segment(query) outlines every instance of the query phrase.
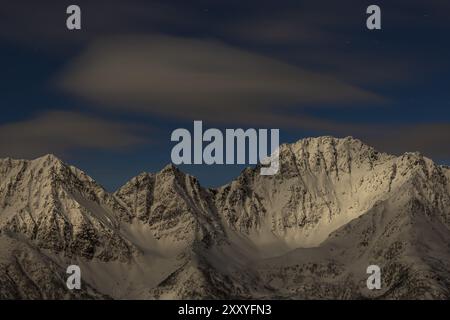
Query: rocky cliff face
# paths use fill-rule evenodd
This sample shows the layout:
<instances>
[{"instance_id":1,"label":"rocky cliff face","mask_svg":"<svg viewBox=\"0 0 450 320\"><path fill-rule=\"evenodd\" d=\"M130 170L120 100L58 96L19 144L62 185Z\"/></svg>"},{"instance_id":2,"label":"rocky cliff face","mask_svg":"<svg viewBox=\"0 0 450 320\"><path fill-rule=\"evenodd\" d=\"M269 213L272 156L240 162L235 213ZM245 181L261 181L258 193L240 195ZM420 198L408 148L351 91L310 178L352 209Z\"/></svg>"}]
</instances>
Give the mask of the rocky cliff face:
<instances>
[{"instance_id":1,"label":"rocky cliff face","mask_svg":"<svg viewBox=\"0 0 450 320\"><path fill-rule=\"evenodd\" d=\"M428 195L427 201L434 206L433 210L439 212L444 220L448 212L448 179L443 168L435 165L432 161L418 154L407 154L397 157L381 153L353 138L339 139L328 137L320 137L301 140L295 144L280 146L280 174L272 176L260 176L257 170L247 169L232 183L220 189L217 195L217 206L229 225L234 229L247 234L264 231L269 231L291 248L317 246L326 239L331 232L363 214L373 207L377 202L386 200L406 185L423 189Z\"/></svg>"},{"instance_id":2,"label":"rocky cliff face","mask_svg":"<svg viewBox=\"0 0 450 320\"><path fill-rule=\"evenodd\" d=\"M170 241L191 245L198 240L206 245L219 244L225 236L211 192L201 187L197 179L182 172L172 165L168 165L161 172L154 174L144 173L134 178L115 193L116 197L122 200L127 206L133 217L148 225L154 237L159 240L170 239Z\"/></svg>"},{"instance_id":3,"label":"rocky cliff face","mask_svg":"<svg viewBox=\"0 0 450 320\"><path fill-rule=\"evenodd\" d=\"M119 230L120 222L131 222L131 214L113 196L108 193L83 172L73 167L67 166L54 156L49 155L32 161L6 159L0 161L0 230L21 234L40 248L63 253L68 256L80 256L89 259L96 258L107 261L115 258L128 259L132 251L132 246L119 236Z\"/></svg>"},{"instance_id":4,"label":"rocky cliff face","mask_svg":"<svg viewBox=\"0 0 450 320\"><path fill-rule=\"evenodd\" d=\"M449 299L449 273L450 261L448 255L444 253L449 251L449 227L440 219L439 214L432 214L428 206L423 204L429 200L422 198L424 194L411 186L402 189L385 200L377 203L364 214L332 233L320 246L307 249L303 248L295 249L282 256L261 261L258 267L260 273L284 297L306 298L310 297L339 299L346 298L375 298L398 299L425 298L432 299ZM380 266L382 273L382 289L371 291L366 288L367 273L365 273L367 266L374 264Z\"/></svg>"},{"instance_id":5,"label":"rocky cliff face","mask_svg":"<svg viewBox=\"0 0 450 320\"><path fill-rule=\"evenodd\" d=\"M0 161L0 229L1 247L0 273L7 276L0 294L2 298L36 298L38 292L45 298L109 297L118 298L396 298L450 298L450 170L416 153L407 153L398 157L381 153L353 138L318 137L306 139L280 147L280 172L273 176L260 176L258 168L248 168L229 184L217 189L204 189L194 177L183 173L171 165L154 174L144 173L132 179L112 195L81 171L49 156L30 161L6 159ZM67 291L60 271L72 263L79 264L83 271L84 292ZM380 265L382 272L382 290L369 291L366 286L366 267L372 264ZM25 272L19 256L35 262L33 272Z\"/></svg>"}]
</instances>

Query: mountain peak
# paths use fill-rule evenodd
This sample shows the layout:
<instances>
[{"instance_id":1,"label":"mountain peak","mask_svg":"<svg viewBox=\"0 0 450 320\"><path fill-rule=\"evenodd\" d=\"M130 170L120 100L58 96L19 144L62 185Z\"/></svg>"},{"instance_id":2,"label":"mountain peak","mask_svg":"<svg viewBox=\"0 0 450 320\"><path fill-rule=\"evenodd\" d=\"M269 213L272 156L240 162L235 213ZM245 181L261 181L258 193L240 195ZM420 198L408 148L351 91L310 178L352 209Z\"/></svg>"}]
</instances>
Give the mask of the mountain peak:
<instances>
[{"instance_id":1,"label":"mountain peak","mask_svg":"<svg viewBox=\"0 0 450 320\"><path fill-rule=\"evenodd\" d=\"M163 168L160 172L161 173L168 172L177 173L181 173L181 172L178 167L171 163L168 164L164 167Z\"/></svg>"},{"instance_id":2,"label":"mountain peak","mask_svg":"<svg viewBox=\"0 0 450 320\"><path fill-rule=\"evenodd\" d=\"M65 165L63 161L53 154L46 154L46 155L39 157L33 160L30 161L33 163L38 163L43 165L44 166L49 167L60 166Z\"/></svg>"},{"instance_id":3,"label":"mountain peak","mask_svg":"<svg viewBox=\"0 0 450 320\"><path fill-rule=\"evenodd\" d=\"M182 181L187 178L187 179L197 181L197 178L186 173L180 170L176 165L172 164L168 164L160 171L155 174L157 176L161 178L162 177L168 178L170 180L174 179L174 180L178 181Z\"/></svg>"},{"instance_id":4,"label":"mountain peak","mask_svg":"<svg viewBox=\"0 0 450 320\"><path fill-rule=\"evenodd\" d=\"M351 146L359 148L375 149L374 148L365 143L358 139L351 136L347 136L343 138L339 138L331 136L319 136L317 137L310 137L298 140L292 144L293 146L297 145L312 146L323 146L321 147L330 146L345 146L349 147Z\"/></svg>"},{"instance_id":5,"label":"mountain peak","mask_svg":"<svg viewBox=\"0 0 450 320\"><path fill-rule=\"evenodd\" d=\"M50 153L48 154L47 154L37 158L35 159L43 159L51 161L61 161L57 156L51 153Z\"/></svg>"}]
</instances>

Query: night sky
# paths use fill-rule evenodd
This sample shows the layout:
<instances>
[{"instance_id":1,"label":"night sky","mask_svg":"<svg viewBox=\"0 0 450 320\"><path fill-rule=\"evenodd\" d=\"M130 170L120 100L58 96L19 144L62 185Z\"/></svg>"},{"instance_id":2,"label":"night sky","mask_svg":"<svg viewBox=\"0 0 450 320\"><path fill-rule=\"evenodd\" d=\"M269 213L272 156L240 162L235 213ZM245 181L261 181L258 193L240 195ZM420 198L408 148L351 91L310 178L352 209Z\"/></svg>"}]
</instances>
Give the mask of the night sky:
<instances>
[{"instance_id":1,"label":"night sky","mask_svg":"<svg viewBox=\"0 0 450 320\"><path fill-rule=\"evenodd\" d=\"M450 1L373 1L260 1L96 1L45 1L1 0L0 5L0 157L34 158L50 152L82 169L111 191L142 171L155 172L170 163L171 131L181 127L192 130L193 120L202 120L205 127L228 128L280 128L280 142L293 142L308 136L331 135L338 137L354 136L382 151L398 154L408 151L418 151L442 164L450 163ZM197 176L204 186L216 186L228 182L242 170L242 166L192 166L181 168ZM82 31L69 31L66 27L66 7L71 4L80 5L82 13ZM375 3L382 9L382 30L369 31L366 27L366 7Z\"/></svg>"}]
</instances>

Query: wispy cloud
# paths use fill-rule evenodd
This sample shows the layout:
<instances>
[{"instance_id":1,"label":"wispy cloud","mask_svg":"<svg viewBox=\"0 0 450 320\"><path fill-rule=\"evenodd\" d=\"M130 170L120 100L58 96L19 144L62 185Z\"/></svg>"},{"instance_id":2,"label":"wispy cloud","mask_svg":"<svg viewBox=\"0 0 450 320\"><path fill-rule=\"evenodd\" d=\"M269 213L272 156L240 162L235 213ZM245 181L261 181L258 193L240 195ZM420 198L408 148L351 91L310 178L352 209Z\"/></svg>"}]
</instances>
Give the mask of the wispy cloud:
<instances>
[{"instance_id":1,"label":"wispy cloud","mask_svg":"<svg viewBox=\"0 0 450 320\"><path fill-rule=\"evenodd\" d=\"M0 126L0 157L18 157L29 158L39 156L48 153L64 154L83 149L119 150L138 145L146 141L140 134L134 132L135 127L93 117L73 112L54 111L42 114L32 119L6 124Z\"/></svg>"},{"instance_id":2,"label":"wispy cloud","mask_svg":"<svg viewBox=\"0 0 450 320\"><path fill-rule=\"evenodd\" d=\"M350 85L331 75L313 72L258 54L239 49L215 40L207 39L192 39L159 35L150 37L116 37L100 41L92 46L70 65L60 80L60 85L68 92L80 97L97 102L106 107L119 110L125 106L127 112L134 111L186 118L199 118L212 121L238 121L242 117L251 116L254 121L293 107L300 108L304 105L350 104L361 103L368 104L383 101L381 97L376 94L355 86Z\"/></svg>"}]
</instances>

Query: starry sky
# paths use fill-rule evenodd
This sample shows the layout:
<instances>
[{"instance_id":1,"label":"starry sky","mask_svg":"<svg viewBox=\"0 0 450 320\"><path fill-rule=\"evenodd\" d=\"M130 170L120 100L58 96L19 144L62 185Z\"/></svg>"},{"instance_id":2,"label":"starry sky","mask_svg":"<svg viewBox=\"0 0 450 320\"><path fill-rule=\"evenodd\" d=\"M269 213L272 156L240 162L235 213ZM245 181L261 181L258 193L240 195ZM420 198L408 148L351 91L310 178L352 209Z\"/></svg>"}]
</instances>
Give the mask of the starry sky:
<instances>
[{"instance_id":1,"label":"starry sky","mask_svg":"<svg viewBox=\"0 0 450 320\"><path fill-rule=\"evenodd\" d=\"M308 136L332 135L337 137L354 136L382 151L398 154L408 151L418 151L442 164L450 164L450 2L441 0L349 1L318 0L240 1L142 1L132 0L48 1L2 0L0 4L0 157L32 158L51 153L82 169L112 192L141 171L156 172L170 162L170 153L174 143L170 141L171 132L177 128L193 129L193 120L202 120L205 128L280 128L280 143L295 141ZM182 165L183 170L197 176L204 186L217 186L228 182L242 170L242 166ZM66 28L66 7L76 3L82 11L82 30L70 31ZM381 8L382 30L366 29L366 7L375 3Z\"/></svg>"}]
</instances>

